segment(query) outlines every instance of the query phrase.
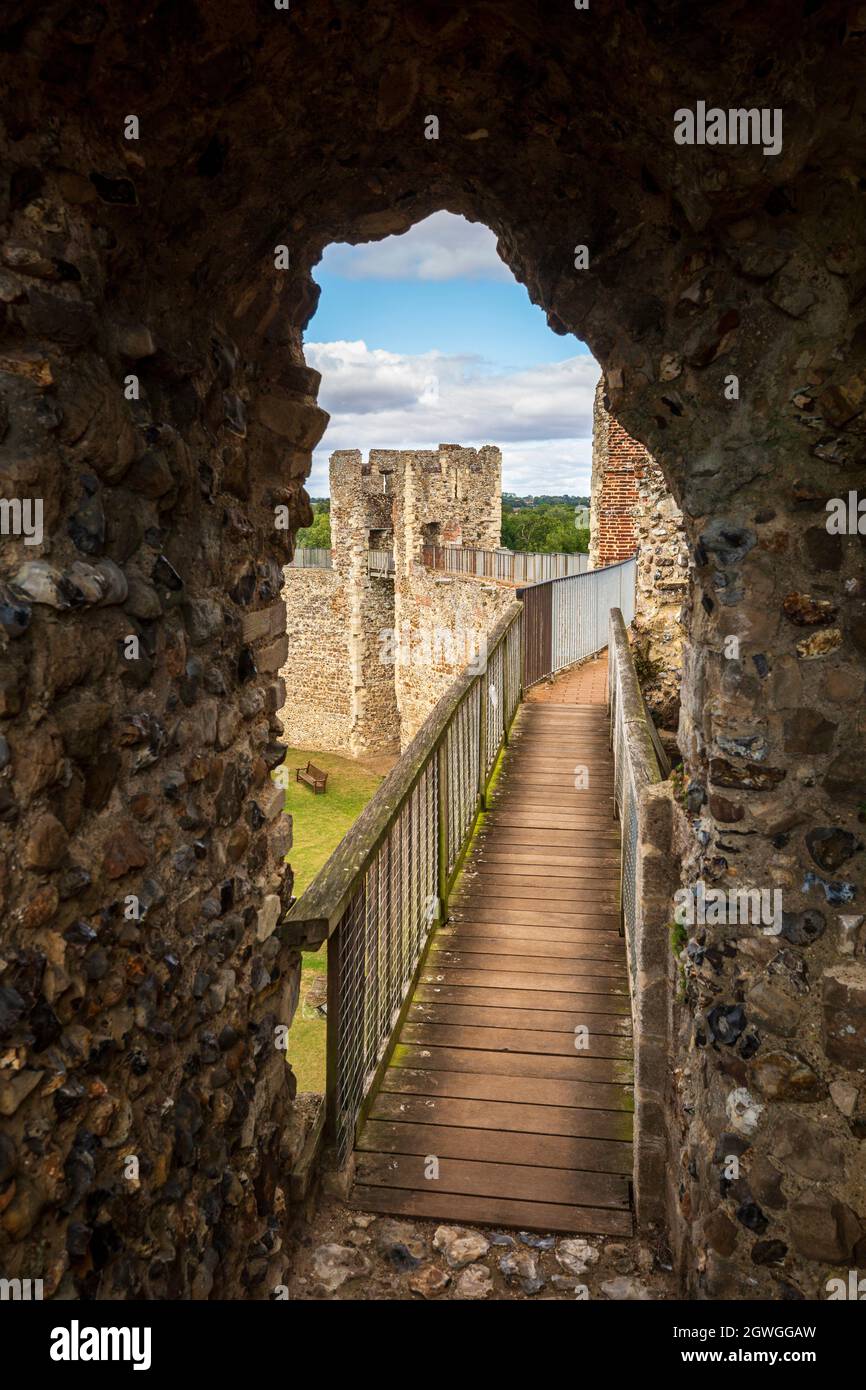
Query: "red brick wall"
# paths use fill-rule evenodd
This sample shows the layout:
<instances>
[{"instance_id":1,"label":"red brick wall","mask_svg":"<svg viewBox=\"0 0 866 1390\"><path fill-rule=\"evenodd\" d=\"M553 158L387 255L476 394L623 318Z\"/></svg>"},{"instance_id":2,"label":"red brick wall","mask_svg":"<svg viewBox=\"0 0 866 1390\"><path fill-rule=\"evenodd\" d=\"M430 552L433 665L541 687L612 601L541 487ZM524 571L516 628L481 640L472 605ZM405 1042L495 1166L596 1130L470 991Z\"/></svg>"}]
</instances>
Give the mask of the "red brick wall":
<instances>
[{"instance_id":1,"label":"red brick wall","mask_svg":"<svg viewBox=\"0 0 866 1390\"><path fill-rule=\"evenodd\" d=\"M643 446L629 436L616 419L610 416L604 408L602 390L600 383L594 416L592 524L591 553L595 567L601 567L627 558L634 553L637 543L635 516L639 498L638 483L652 465L652 460Z\"/></svg>"}]
</instances>

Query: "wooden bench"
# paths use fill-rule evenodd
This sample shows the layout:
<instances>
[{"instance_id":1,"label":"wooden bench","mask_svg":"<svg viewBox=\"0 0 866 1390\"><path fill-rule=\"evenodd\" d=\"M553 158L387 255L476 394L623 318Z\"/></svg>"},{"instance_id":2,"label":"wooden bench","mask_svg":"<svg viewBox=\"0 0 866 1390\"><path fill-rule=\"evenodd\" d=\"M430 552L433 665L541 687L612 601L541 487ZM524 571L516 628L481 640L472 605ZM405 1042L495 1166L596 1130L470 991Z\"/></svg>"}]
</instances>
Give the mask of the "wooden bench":
<instances>
[{"instance_id":1,"label":"wooden bench","mask_svg":"<svg viewBox=\"0 0 866 1390\"><path fill-rule=\"evenodd\" d=\"M316 766L309 760L305 768L297 767L296 772L296 781L301 782L313 788L315 794L325 793L328 774Z\"/></svg>"}]
</instances>

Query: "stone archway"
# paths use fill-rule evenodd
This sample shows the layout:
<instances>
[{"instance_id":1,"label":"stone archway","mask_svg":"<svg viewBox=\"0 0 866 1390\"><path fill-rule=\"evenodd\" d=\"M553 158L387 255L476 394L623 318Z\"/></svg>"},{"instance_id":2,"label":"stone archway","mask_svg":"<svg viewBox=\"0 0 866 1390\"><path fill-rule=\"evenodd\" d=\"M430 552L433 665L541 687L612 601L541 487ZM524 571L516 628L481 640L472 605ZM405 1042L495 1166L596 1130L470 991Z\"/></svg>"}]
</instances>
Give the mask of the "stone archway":
<instances>
[{"instance_id":1,"label":"stone archway","mask_svg":"<svg viewBox=\"0 0 866 1390\"><path fill-rule=\"evenodd\" d=\"M280 869L286 839L270 782L285 643L279 579L293 530L310 520L302 484L325 423L301 340L318 294L310 273L329 241L382 238L443 207L492 226L505 259L558 330L579 332L605 369L613 412L658 460L683 511L696 566L681 722L689 775L683 856L688 878L783 888L790 907L781 951L710 928L692 964L691 1122L671 1167L672 1194L695 1231L684 1261L693 1290L736 1297L743 1269L774 1297L786 1279L814 1290L831 1260L850 1258L859 1236L849 1164L865 1123L858 1083L866 1026L863 944L839 886L856 878L865 618L861 539L827 532L825 502L856 488L864 450L862 59L866 21L857 5L779 1L760 6L611 3L603 15L544 4L327 0L281 12L265 2L74 6L18 0L5 11L0 38L8 99L4 140L0 479L4 499L42 499L48 546L4 538L5 642L0 658L4 1039L16 1061L3 1075L3 1228L22 1276L40 1250L49 1292L187 1298L267 1289L278 1282L292 1083L273 1035L293 1014L299 968L273 932L291 885ZM673 142L673 110L712 100L784 110L784 149L683 147ZM733 1131L748 1174L721 1196L715 1153ZM817 1101L836 1156L830 1172L811 1148ZM774 1237L792 1254L784 1277L754 1243ZM759 1125L753 1137L732 1092L747 1092Z\"/></svg>"}]
</instances>

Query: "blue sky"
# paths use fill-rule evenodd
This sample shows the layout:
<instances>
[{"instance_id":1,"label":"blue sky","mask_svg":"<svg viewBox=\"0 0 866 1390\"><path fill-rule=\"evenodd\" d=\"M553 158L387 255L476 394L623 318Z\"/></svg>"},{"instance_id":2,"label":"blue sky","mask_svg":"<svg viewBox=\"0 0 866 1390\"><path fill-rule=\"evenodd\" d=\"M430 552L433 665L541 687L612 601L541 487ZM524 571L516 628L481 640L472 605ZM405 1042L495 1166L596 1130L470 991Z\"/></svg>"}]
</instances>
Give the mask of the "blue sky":
<instances>
[{"instance_id":1,"label":"blue sky","mask_svg":"<svg viewBox=\"0 0 866 1390\"><path fill-rule=\"evenodd\" d=\"M313 497L327 495L327 458L335 448L431 448L442 442L499 445L503 453L503 487L522 493L589 492L592 396L600 371L585 346L572 336L558 337L496 254L494 236L487 228L441 211L402 235L359 246L329 246L314 274L322 289L319 307L305 334L306 360L323 373L319 402L332 414L331 423L315 455L308 490Z\"/></svg>"}]
</instances>

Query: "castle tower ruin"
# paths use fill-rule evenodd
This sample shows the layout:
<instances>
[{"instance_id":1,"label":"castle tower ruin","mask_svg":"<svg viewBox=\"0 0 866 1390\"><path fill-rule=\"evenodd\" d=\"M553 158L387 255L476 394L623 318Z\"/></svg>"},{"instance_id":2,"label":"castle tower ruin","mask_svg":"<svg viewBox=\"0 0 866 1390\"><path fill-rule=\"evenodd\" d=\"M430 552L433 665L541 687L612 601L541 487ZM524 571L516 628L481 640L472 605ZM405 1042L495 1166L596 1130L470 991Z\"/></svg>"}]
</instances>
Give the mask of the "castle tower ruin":
<instances>
[{"instance_id":1,"label":"castle tower ruin","mask_svg":"<svg viewBox=\"0 0 866 1390\"><path fill-rule=\"evenodd\" d=\"M289 623L289 660L285 672L287 699L283 717L288 741L299 746L360 754L397 751L408 743L438 699L467 661L513 596L511 588L428 572L421 564L425 545L456 545L489 550L499 546L501 523L501 452L493 445L477 449L442 443L437 450L403 451L373 449L365 463L360 450L336 451L330 458L332 569L286 570Z\"/></svg>"}]
</instances>

